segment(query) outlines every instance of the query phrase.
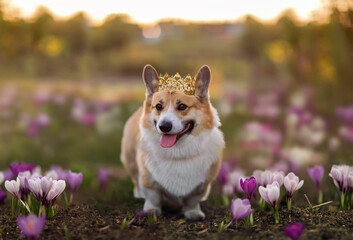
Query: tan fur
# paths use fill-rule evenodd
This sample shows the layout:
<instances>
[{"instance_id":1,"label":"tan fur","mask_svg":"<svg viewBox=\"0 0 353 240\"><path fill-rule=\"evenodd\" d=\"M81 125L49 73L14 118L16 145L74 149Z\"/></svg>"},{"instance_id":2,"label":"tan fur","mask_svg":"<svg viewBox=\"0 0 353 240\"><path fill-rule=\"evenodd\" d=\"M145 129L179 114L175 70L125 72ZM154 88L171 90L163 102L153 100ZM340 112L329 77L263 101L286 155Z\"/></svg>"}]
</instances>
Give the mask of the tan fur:
<instances>
[{"instance_id":1,"label":"tan fur","mask_svg":"<svg viewBox=\"0 0 353 240\"><path fill-rule=\"evenodd\" d=\"M122 141L121 156L121 160L126 170L132 179L136 190L137 190L138 186L138 181L137 177L138 173L137 152L136 146L138 146L138 140L140 136L138 127L142 113L143 108L141 106L128 120L125 125L123 135Z\"/></svg>"}]
</instances>

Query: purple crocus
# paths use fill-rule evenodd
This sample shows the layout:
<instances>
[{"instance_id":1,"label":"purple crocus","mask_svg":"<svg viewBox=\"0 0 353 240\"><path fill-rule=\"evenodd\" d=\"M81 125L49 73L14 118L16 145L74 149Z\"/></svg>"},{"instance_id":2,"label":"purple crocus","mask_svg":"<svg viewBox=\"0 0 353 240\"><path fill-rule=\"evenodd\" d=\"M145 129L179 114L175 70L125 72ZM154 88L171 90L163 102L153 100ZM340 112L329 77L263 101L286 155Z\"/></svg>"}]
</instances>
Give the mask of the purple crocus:
<instances>
[{"instance_id":1,"label":"purple crocus","mask_svg":"<svg viewBox=\"0 0 353 240\"><path fill-rule=\"evenodd\" d=\"M96 117L94 113L85 113L82 117L81 121L83 125L87 126L91 126L95 124L96 118Z\"/></svg>"},{"instance_id":2,"label":"purple crocus","mask_svg":"<svg viewBox=\"0 0 353 240\"><path fill-rule=\"evenodd\" d=\"M284 179L284 185L287 191L287 206L289 210L291 209L292 205L292 196L295 191L300 189L303 185L304 184L304 180L299 181L299 178L292 172L290 172Z\"/></svg>"},{"instance_id":3,"label":"purple crocus","mask_svg":"<svg viewBox=\"0 0 353 240\"><path fill-rule=\"evenodd\" d=\"M38 125L40 127L47 127L50 123L51 121L50 116L45 113L41 113L36 116L35 121Z\"/></svg>"},{"instance_id":4,"label":"purple crocus","mask_svg":"<svg viewBox=\"0 0 353 240\"><path fill-rule=\"evenodd\" d=\"M0 203L3 203L7 197L7 194L3 191L0 189Z\"/></svg>"},{"instance_id":5,"label":"purple crocus","mask_svg":"<svg viewBox=\"0 0 353 240\"><path fill-rule=\"evenodd\" d=\"M293 240L298 240L304 230L304 225L298 222L292 222L291 224L287 226L284 230L285 235Z\"/></svg>"},{"instance_id":6,"label":"purple crocus","mask_svg":"<svg viewBox=\"0 0 353 240\"><path fill-rule=\"evenodd\" d=\"M321 203L322 203L323 199L322 198L321 183L322 178L324 173L324 167L320 165L319 165L312 168L307 168L307 172L310 177L315 184L318 190L319 194L319 198L318 202Z\"/></svg>"},{"instance_id":7,"label":"purple crocus","mask_svg":"<svg viewBox=\"0 0 353 240\"><path fill-rule=\"evenodd\" d=\"M73 196L76 191L81 184L83 179L83 177L82 173L74 173L69 170L67 176L67 180L70 186L71 195L70 200L72 203Z\"/></svg>"},{"instance_id":8,"label":"purple crocus","mask_svg":"<svg viewBox=\"0 0 353 240\"><path fill-rule=\"evenodd\" d=\"M255 193L257 185L255 177L251 177L243 180L241 177L240 182L241 187L246 194L249 201L250 201L252 197Z\"/></svg>"},{"instance_id":9,"label":"purple crocus","mask_svg":"<svg viewBox=\"0 0 353 240\"><path fill-rule=\"evenodd\" d=\"M250 215L253 211L253 209L251 209L250 201L248 199L244 199L244 200L237 198L239 199L232 200L231 202L230 209L231 207L232 220L229 222L225 228L227 228L232 224L237 221L242 219Z\"/></svg>"},{"instance_id":10,"label":"purple crocus","mask_svg":"<svg viewBox=\"0 0 353 240\"><path fill-rule=\"evenodd\" d=\"M16 177L13 173L11 169L10 168L8 169L3 172L4 176L4 180L12 180Z\"/></svg>"},{"instance_id":11,"label":"purple crocus","mask_svg":"<svg viewBox=\"0 0 353 240\"><path fill-rule=\"evenodd\" d=\"M20 193L21 197L27 198L28 195L30 191L27 184L26 183L31 177L31 173L28 171L23 171L25 172L21 172L18 174L18 178L20 181Z\"/></svg>"},{"instance_id":12,"label":"purple crocus","mask_svg":"<svg viewBox=\"0 0 353 240\"><path fill-rule=\"evenodd\" d=\"M341 120L346 123L353 123L353 106L347 106L343 107L339 107L336 111L336 113Z\"/></svg>"},{"instance_id":13,"label":"purple crocus","mask_svg":"<svg viewBox=\"0 0 353 240\"><path fill-rule=\"evenodd\" d=\"M138 219L153 213L153 210L149 210L147 211L140 211L136 212L132 219L129 221L128 225L131 225L133 223Z\"/></svg>"},{"instance_id":14,"label":"purple crocus","mask_svg":"<svg viewBox=\"0 0 353 240\"><path fill-rule=\"evenodd\" d=\"M30 215L26 217L22 216L18 217L17 222L18 225L22 232L22 234L32 240L38 239L38 238L42 231L44 227L45 223L45 217L43 216L37 217L36 215L32 214L30 214Z\"/></svg>"},{"instance_id":15,"label":"purple crocus","mask_svg":"<svg viewBox=\"0 0 353 240\"><path fill-rule=\"evenodd\" d=\"M34 164L30 163L21 162L19 163L14 163L10 164L10 168L12 172L15 176L19 176L17 175L21 172L28 171L32 172L34 168Z\"/></svg>"},{"instance_id":16,"label":"purple crocus","mask_svg":"<svg viewBox=\"0 0 353 240\"><path fill-rule=\"evenodd\" d=\"M222 186L226 184L228 180L228 173L229 171L227 165L224 163L222 163L219 173L218 178Z\"/></svg>"},{"instance_id":17,"label":"purple crocus","mask_svg":"<svg viewBox=\"0 0 353 240\"><path fill-rule=\"evenodd\" d=\"M107 187L108 179L110 174L108 170L103 168L99 169L98 173L98 177L100 184L101 188L104 189Z\"/></svg>"},{"instance_id":18,"label":"purple crocus","mask_svg":"<svg viewBox=\"0 0 353 240\"><path fill-rule=\"evenodd\" d=\"M324 171L324 167L320 165L319 165L312 168L307 168L307 172L310 177L315 184L318 189L320 189L321 180L323 176Z\"/></svg>"}]
</instances>

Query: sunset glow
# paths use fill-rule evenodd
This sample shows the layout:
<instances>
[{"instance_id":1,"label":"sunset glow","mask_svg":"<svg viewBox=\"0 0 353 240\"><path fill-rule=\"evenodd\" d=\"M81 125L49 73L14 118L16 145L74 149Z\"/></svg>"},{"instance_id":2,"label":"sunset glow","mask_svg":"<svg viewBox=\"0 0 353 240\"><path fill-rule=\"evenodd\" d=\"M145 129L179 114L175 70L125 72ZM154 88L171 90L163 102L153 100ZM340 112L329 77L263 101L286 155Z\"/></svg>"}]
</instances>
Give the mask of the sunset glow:
<instances>
[{"instance_id":1,"label":"sunset glow","mask_svg":"<svg viewBox=\"0 0 353 240\"><path fill-rule=\"evenodd\" d=\"M133 20L142 23L152 23L164 18L175 18L196 21L214 21L235 20L247 14L252 14L263 20L270 20L275 18L284 10L290 8L294 9L298 16L304 20L310 19L312 12L319 9L322 4L320 0L313 0L309 1L301 0L269 0L265 1L261 0L235 1L224 0L216 1L189 1L185 0L173 1L164 1L160 0L140 1L135 0L125 1L116 1L102 0L98 1L88 0L30 0L12 0L11 4L19 9L21 15L26 17L31 16L38 6L45 6L59 17L67 17L79 11L85 11L95 23L99 23L108 15L112 13L125 13L131 16Z\"/></svg>"}]
</instances>

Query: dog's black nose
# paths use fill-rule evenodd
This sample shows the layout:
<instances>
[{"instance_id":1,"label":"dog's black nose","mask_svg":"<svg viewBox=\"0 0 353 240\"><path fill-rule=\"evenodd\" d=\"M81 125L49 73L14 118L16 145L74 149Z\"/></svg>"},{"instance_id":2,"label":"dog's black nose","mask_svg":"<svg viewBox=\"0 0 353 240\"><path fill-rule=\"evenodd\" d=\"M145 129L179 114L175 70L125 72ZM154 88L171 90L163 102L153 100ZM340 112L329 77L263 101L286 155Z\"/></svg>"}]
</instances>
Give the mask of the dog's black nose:
<instances>
[{"instance_id":1,"label":"dog's black nose","mask_svg":"<svg viewBox=\"0 0 353 240\"><path fill-rule=\"evenodd\" d=\"M159 126L159 127L162 132L167 133L172 129L172 123L168 121L163 121Z\"/></svg>"}]
</instances>

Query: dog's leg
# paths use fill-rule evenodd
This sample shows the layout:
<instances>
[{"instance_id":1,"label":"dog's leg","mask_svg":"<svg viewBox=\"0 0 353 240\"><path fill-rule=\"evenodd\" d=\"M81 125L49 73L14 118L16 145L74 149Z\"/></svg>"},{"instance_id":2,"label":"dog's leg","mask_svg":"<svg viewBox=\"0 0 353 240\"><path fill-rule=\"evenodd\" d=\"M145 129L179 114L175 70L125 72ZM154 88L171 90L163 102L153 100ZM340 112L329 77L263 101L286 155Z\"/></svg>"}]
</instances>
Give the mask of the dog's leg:
<instances>
[{"instance_id":1,"label":"dog's leg","mask_svg":"<svg viewBox=\"0 0 353 240\"><path fill-rule=\"evenodd\" d=\"M133 180L134 184L134 197L138 199L145 198L145 197L142 190L141 189L143 188L141 184L141 180L138 173L137 175L136 173L136 179L139 179L136 182L136 184Z\"/></svg>"},{"instance_id":2,"label":"dog's leg","mask_svg":"<svg viewBox=\"0 0 353 240\"><path fill-rule=\"evenodd\" d=\"M205 218L205 214L202 211L199 203L203 197L204 197L205 193L202 193L202 194L191 196L184 200L184 208L183 206L184 216L189 220L195 221L199 220L203 220Z\"/></svg>"},{"instance_id":3,"label":"dog's leg","mask_svg":"<svg viewBox=\"0 0 353 240\"><path fill-rule=\"evenodd\" d=\"M146 211L151 211L157 215L160 215L161 213L161 195L159 191L157 190L143 187L143 192L145 196L145 201L143 210Z\"/></svg>"}]
</instances>

